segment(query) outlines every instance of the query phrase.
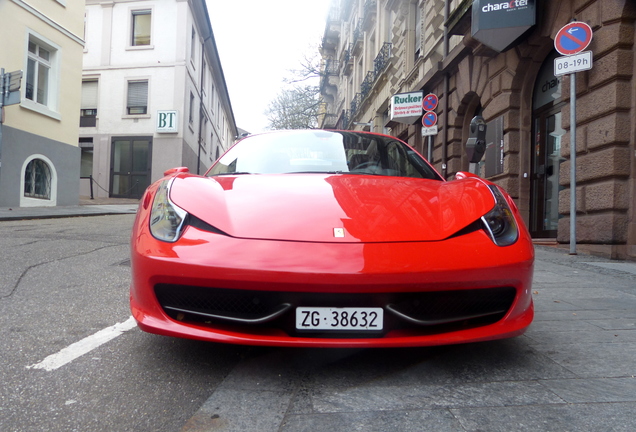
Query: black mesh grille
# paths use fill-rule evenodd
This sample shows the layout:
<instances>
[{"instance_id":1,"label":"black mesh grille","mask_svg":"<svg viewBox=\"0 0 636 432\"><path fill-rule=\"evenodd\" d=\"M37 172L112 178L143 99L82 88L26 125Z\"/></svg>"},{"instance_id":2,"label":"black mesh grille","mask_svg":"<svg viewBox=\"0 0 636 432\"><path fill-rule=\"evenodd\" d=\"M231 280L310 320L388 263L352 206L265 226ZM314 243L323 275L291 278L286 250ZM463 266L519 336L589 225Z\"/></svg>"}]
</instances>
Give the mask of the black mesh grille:
<instances>
[{"instance_id":1,"label":"black mesh grille","mask_svg":"<svg viewBox=\"0 0 636 432\"><path fill-rule=\"evenodd\" d=\"M345 307L382 307L386 309L387 304L392 309L415 320L424 321L450 321L443 324L421 326L385 310L384 333L396 329L413 329L423 334L428 334L491 324L501 319L509 309L516 297L516 290L512 287L413 293L386 293L364 294L330 293L311 293L210 288L165 284L159 284L154 287L158 301L168 315L175 319L186 321L215 323L227 326L227 322L208 317L211 315L248 318L249 319L259 318L273 313L286 303L291 304L292 308L272 321L251 326L256 333L256 328L281 329L290 335L296 335L294 307L301 306ZM249 327L243 324L239 331L250 332ZM320 337L331 336L323 334L315 334Z\"/></svg>"},{"instance_id":2,"label":"black mesh grille","mask_svg":"<svg viewBox=\"0 0 636 432\"><path fill-rule=\"evenodd\" d=\"M511 288L490 288L492 289L424 293L418 294L405 294L399 302L394 303L394 308L404 314L417 319L426 320L446 319L450 317L456 317L480 315L504 311L502 315L508 310L515 297L515 290Z\"/></svg>"}]
</instances>

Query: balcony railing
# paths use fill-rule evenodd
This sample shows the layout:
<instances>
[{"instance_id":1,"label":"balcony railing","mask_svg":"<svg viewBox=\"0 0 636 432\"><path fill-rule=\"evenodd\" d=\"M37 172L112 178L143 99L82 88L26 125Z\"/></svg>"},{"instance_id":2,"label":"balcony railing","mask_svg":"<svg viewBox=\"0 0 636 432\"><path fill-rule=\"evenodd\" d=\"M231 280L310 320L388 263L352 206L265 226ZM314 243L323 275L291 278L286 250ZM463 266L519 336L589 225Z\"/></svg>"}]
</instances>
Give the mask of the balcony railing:
<instances>
[{"instance_id":1,"label":"balcony railing","mask_svg":"<svg viewBox=\"0 0 636 432\"><path fill-rule=\"evenodd\" d=\"M362 19L358 19L358 21L355 28L354 27L353 35L353 39L354 43L359 42L357 41L362 41L363 32L362 23Z\"/></svg>"},{"instance_id":2,"label":"balcony railing","mask_svg":"<svg viewBox=\"0 0 636 432\"><path fill-rule=\"evenodd\" d=\"M377 79L384 71L389 63L389 61L391 56L391 52L392 44L387 42L383 44L383 45L380 51L374 60L374 68L375 78Z\"/></svg>"},{"instance_id":3,"label":"balcony railing","mask_svg":"<svg viewBox=\"0 0 636 432\"><path fill-rule=\"evenodd\" d=\"M362 98L364 99L368 96L375 81L375 75L374 71L369 71L361 85L361 90Z\"/></svg>"},{"instance_id":4,"label":"balcony railing","mask_svg":"<svg viewBox=\"0 0 636 432\"><path fill-rule=\"evenodd\" d=\"M375 83L386 70L390 64L392 44L387 42L388 43L384 43L378 54L374 60L374 70L367 72L364 80L361 84L361 90L351 102L350 110L346 118L347 121L344 123L347 127L350 121L352 121L364 101L369 95Z\"/></svg>"},{"instance_id":5,"label":"balcony railing","mask_svg":"<svg viewBox=\"0 0 636 432\"><path fill-rule=\"evenodd\" d=\"M327 58L325 61L324 67L321 78L320 85L321 90L325 88L329 83L329 76L338 76L339 72L339 62L331 58Z\"/></svg>"},{"instance_id":6,"label":"balcony railing","mask_svg":"<svg viewBox=\"0 0 636 432\"><path fill-rule=\"evenodd\" d=\"M362 103L363 97L361 93L357 93L353 100L351 102L350 107L350 111L349 120L351 120L355 115L357 111Z\"/></svg>"}]
</instances>

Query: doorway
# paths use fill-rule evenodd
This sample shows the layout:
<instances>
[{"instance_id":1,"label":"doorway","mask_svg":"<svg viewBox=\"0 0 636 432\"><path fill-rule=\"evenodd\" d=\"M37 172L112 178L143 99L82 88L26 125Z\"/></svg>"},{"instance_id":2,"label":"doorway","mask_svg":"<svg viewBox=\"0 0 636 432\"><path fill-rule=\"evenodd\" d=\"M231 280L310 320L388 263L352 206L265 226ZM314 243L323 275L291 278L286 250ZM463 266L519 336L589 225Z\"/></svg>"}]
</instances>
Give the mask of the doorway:
<instances>
[{"instance_id":1,"label":"doorway","mask_svg":"<svg viewBox=\"0 0 636 432\"><path fill-rule=\"evenodd\" d=\"M559 55L554 50L544 61L536 78L533 95L532 140L531 144L530 203L529 227L532 238L557 238L559 211L559 192L562 188L559 183L560 164L565 159L561 157L561 146L563 137L566 131L562 127L562 108L566 105L563 101L561 87L561 78L554 75L554 59Z\"/></svg>"},{"instance_id":2,"label":"doorway","mask_svg":"<svg viewBox=\"0 0 636 432\"><path fill-rule=\"evenodd\" d=\"M559 183L559 177L560 165L565 159L561 157L561 145L563 136L566 132L561 126L562 114L560 105L551 109L535 114L534 119L534 129L532 166L531 177L531 207L530 230L533 237L538 238L556 238L557 234L559 215L559 192L562 188Z\"/></svg>"},{"instance_id":3,"label":"doorway","mask_svg":"<svg viewBox=\"0 0 636 432\"><path fill-rule=\"evenodd\" d=\"M131 198L139 199L150 184L151 167L152 141L152 137L117 137L112 139L111 158L110 197Z\"/></svg>"}]
</instances>

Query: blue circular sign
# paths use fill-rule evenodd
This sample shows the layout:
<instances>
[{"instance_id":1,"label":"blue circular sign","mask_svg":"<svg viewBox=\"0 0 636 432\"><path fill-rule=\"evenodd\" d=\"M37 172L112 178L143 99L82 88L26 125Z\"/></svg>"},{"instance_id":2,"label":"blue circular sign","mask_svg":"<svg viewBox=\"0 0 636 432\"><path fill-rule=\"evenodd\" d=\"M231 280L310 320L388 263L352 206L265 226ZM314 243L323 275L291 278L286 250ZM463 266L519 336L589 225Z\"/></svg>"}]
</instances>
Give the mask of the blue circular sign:
<instances>
[{"instance_id":1,"label":"blue circular sign","mask_svg":"<svg viewBox=\"0 0 636 432\"><path fill-rule=\"evenodd\" d=\"M576 54L584 50L590 43L592 39L592 30L590 26L584 22L573 22L566 25L560 29L555 38L554 43L555 48L561 55L571 55Z\"/></svg>"},{"instance_id":2,"label":"blue circular sign","mask_svg":"<svg viewBox=\"0 0 636 432\"><path fill-rule=\"evenodd\" d=\"M427 111L423 116L422 121L422 125L425 127L430 127L434 126L437 122L438 117L436 113L431 111Z\"/></svg>"},{"instance_id":3,"label":"blue circular sign","mask_svg":"<svg viewBox=\"0 0 636 432\"><path fill-rule=\"evenodd\" d=\"M434 94L431 93L424 97L423 102L423 107L424 111L432 111L437 107L438 103L438 97Z\"/></svg>"}]
</instances>

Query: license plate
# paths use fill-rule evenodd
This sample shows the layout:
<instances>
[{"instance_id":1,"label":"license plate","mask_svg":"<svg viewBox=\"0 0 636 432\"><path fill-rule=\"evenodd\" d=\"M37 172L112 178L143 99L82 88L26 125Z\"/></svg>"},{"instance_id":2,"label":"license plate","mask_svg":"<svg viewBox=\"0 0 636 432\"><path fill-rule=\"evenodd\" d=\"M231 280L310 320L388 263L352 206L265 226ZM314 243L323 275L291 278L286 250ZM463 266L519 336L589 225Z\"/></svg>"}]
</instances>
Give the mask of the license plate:
<instances>
[{"instance_id":1,"label":"license plate","mask_svg":"<svg viewBox=\"0 0 636 432\"><path fill-rule=\"evenodd\" d=\"M352 330L377 331L383 329L383 308L356 308L302 307L296 308L296 328L299 330Z\"/></svg>"}]
</instances>

